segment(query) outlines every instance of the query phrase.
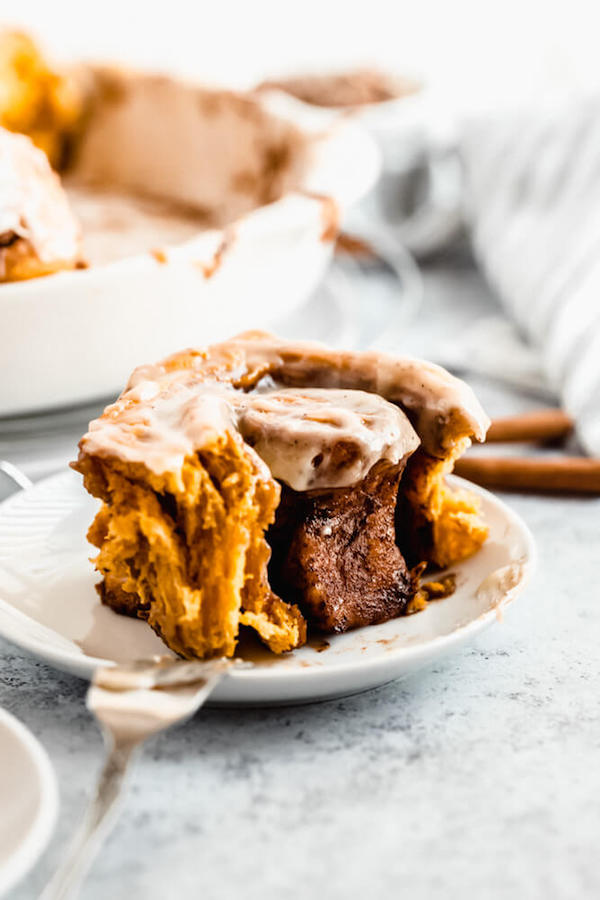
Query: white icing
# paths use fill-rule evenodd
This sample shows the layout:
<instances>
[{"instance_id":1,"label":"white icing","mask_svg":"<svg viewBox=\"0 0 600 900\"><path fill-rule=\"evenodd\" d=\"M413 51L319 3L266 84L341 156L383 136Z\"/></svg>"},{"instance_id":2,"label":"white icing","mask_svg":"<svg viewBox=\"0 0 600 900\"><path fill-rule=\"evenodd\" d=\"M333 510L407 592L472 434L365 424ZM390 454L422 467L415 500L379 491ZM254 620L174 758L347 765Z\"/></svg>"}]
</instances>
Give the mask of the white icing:
<instances>
[{"instance_id":1,"label":"white icing","mask_svg":"<svg viewBox=\"0 0 600 900\"><path fill-rule=\"evenodd\" d=\"M215 444L223 432L237 430L267 465L273 476L299 491L348 486L364 478L375 462L384 458L395 464L410 454L420 442L405 415L396 407L375 395L357 391L315 390L277 390L270 393L243 393L212 384L198 386L193 390L186 386L171 383L165 392L156 395L154 382L142 382L126 393L97 420L91 423L89 431L82 441L82 449L93 455L115 455L129 462L141 462L157 474L180 470L185 458Z\"/></svg>"},{"instance_id":2,"label":"white icing","mask_svg":"<svg viewBox=\"0 0 600 900\"><path fill-rule=\"evenodd\" d=\"M417 360L372 353L342 353L318 345L287 342L257 333L199 351L186 351L155 365L141 367L133 373L126 391L91 427L80 443L82 452L142 463L155 472L178 471L185 458L215 443L225 433L237 431L267 465L273 476L299 491L350 486L362 479L379 459L396 464L408 457L422 442L427 451L442 456L459 440L484 436L488 420L469 387L440 368ZM411 415L414 427L401 406Z\"/></svg>"},{"instance_id":3,"label":"white icing","mask_svg":"<svg viewBox=\"0 0 600 900\"><path fill-rule=\"evenodd\" d=\"M56 261L74 261L77 256L79 247L79 227L69 208L68 202L57 175L51 168L46 155L32 143L29 138L0 128L0 235L13 233L28 242L39 259L47 264Z\"/></svg>"},{"instance_id":4,"label":"white icing","mask_svg":"<svg viewBox=\"0 0 600 900\"><path fill-rule=\"evenodd\" d=\"M429 362L409 357L397 357L387 353L338 351L317 343L284 341L263 332L252 332L201 351L186 351L174 355L155 365L142 366L133 373L128 386L147 379L160 379L164 382L185 380L190 384L206 381L210 377L246 387L262 386L262 378L269 377L281 386L332 388L368 391L399 405L408 414L425 449L434 456L444 457L457 440L471 436L480 441L484 440L490 421L470 387L441 367Z\"/></svg>"},{"instance_id":5,"label":"white icing","mask_svg":"<svg viewBox=\"0 0 600 900\"><path fill-rule=\"evenodd\" d=\"M421 442L403 412L377 395L359 391L316 389L283 389L259 394L237 394L235 403L239 430L267 465L274 476L298 491L349 486L363 479L377 461L386 459L395 465L413 452Z\"/></svg>"},{"instance_id":6,"label":"white icing","mask_svg":"<svg viewBox=\"0 0 600 900\"><path fill-rule=\"evenodd\" d=\"M82 445L89 454L102 456L113 455L131 463L142 462L149 469L158 474L170 471L179 472L185 459L215 441L219 435L235 427L231 408L226 399L227 392L223 389L207 387L198 391L192 391L184 385L173 385L157 396L149 383L143 383L124 394L113 404L106 409L102 417L90 423L89 431L82 440ZM143 399L146 394L150 394L150 399Z\"/></svg>"}]
</instances>

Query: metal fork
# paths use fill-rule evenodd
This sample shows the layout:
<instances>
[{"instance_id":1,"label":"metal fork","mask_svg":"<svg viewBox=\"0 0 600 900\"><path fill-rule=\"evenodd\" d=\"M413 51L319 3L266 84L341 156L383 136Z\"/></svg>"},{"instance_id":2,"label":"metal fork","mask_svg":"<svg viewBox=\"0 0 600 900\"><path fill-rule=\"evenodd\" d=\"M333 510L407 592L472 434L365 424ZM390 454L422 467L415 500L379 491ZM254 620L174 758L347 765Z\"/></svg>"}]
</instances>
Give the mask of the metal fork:
<instances>
[{"instance_id":1,"label":"metal fork","mask_svg":"<svg viewBox=\"0 0 600 900\"><path fill-rule=\"evenodd\" d=\"M130 765L146 739L173 725L189 719L201 706L215 687L235 662L226 658L205 662L189 662L170 657L156 657L130 664L97 669L87 695L86 705L100 723L106 746L106 759L82 824L76 834L65 859L42 893L40 900L64 900L75 897L94 859L117 819L125 781Z\"/></svg>"}]
</instances>

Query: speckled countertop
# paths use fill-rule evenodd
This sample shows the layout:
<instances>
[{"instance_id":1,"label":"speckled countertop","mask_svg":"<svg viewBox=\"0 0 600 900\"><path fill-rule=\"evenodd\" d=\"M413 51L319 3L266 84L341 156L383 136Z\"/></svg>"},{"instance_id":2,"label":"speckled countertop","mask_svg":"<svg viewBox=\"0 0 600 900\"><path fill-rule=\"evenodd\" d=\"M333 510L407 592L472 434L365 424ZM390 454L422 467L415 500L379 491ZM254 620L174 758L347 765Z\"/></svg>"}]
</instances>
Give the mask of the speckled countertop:
<instances>
[{"instance_id":1,"label":"speckled countertop","mask_svg":"<svg viewBox=\"0 0 600 900\"><path fill-rule=\"evenodd\" d=\"M81 893L84 900L168 900L182 897L268 899L280 898L429 897L541 898L590 898L600 896L599 836L600 832L600 594L597 571L600 555L600 500L509 495L505 500L524 517L537 539L540 567L531 585L506 614L504 621L444 662L404 680L352 698L295 708L229 710L205 709L194 721L151 742L135 770L125 811ZM61 799L60 819L50 846L30 876L13 893L14 900L30 900L37 895L57 863L88 796L102 753L100 734L84 708L84 683L56 672L0 641L0 703L21 718L43 742L57 770ZM425 305L412 330L419 353L426 351L428 336L459 329L466 318L492 308L481 282L469 268L440 262L427 271ZM540 403L491 382L475 384L492 415L517 411Z\"/></svg>"}]
</instances>

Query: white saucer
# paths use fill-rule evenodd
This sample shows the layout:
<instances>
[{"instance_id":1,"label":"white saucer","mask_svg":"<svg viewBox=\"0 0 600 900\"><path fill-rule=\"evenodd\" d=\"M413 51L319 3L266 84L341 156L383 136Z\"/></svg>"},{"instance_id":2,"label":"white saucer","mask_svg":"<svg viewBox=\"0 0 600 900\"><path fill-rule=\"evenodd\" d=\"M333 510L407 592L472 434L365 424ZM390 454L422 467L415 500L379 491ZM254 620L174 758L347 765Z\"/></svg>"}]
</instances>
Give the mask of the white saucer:
<instances>
[{"instance_id":1,"label":"white saucer","mask_svg":"<svg viewBox=\"0 0 600 900\"><path fill-rule=\"evenodd\" d=\"M323 644L309 645L281 658L260 649L251 653L255 666L230 673L214 692L212 702L246 704L309 702L365 690L410 673L471 640L479 631L501 618L501 611L522 590L533 568L535 553L533 539L526 525L511 509L487 491L470 485L481 497L490 535L483 548L472 558L453 568L457 576L457 589L451 597L429 604L424 612L330 638L324 651ZM86 494L76 473L64 472L39 483L0 504L0 635L59 669L88 679L96 666L164 653L165 646L145 623L117 615L99 603L93 586L97 578L88 558L96 552L84 538L98 504Z\"/></svg>"},{"instance_id":2,"label":"white saucer","mask_svg":"<svg viewBox=\"0 0 600 900\"><path fill-rule=\"evenodd\" d=\"M45 848L55 824L58 807L58 795L55 775L46 753L37 740L21 723L5 710L0 710L0 896L4 896L31 868Z\"/></svg>"}]
</instances>

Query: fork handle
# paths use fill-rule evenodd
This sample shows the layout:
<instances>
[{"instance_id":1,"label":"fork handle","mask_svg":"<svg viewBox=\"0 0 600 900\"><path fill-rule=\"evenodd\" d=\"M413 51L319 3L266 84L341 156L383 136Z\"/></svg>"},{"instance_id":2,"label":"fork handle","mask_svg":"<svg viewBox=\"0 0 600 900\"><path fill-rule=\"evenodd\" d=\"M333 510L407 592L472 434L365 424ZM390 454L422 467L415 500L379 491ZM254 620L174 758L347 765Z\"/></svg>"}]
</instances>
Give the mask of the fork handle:
<instances>
[{"instance_id":1,"label":"fork handle","mask_svg":"<svg viewBox=\"0 0 600 900\"><path fill-rule=\"evenodd\" d=\"M67 853L66 859L56 872L40 896L40 900L64 900L77 896L79 888L101 847L117 820L124 785L131 761L140 747L139 743L116 744L109 738L110 742L104 765L98 778L95 794L90 802L84 818Z\"/></svg>"}]
</instances>

